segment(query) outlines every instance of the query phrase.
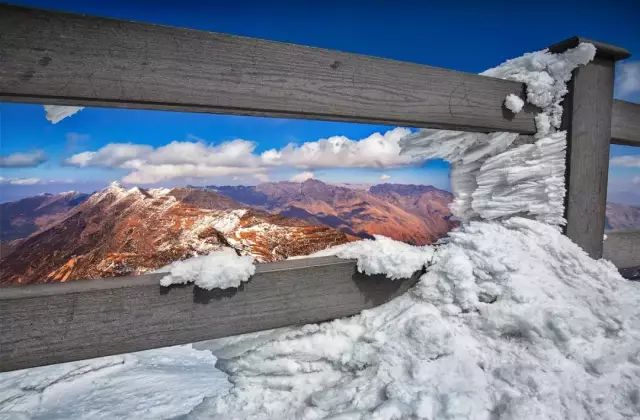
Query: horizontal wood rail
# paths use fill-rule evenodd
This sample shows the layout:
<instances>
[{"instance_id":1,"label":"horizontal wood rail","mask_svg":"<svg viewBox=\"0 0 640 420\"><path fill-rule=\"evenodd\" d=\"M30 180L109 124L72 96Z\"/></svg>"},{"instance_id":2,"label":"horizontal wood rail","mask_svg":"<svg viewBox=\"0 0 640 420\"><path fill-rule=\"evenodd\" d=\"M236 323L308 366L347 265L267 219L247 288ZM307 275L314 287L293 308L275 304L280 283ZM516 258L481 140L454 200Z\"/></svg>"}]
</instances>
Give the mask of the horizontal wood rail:
<instances>
[{"instance_id":1,"label":"horizontal wood rail","mask_svg":"<svg viewBox=\"0 0 640 420\"><path fill-rule=\"evenodd\" d=\"M502 106L506 95L512 93L524 97L524 84L417 64L282 43L208 32L0 5L0 57L0 100L8 101L155 109L334 120L478 131L506 131L530 134L535 132L534 109L530 105L515 117Z\"/></svg>"},{"instance_id":2,"label":"horizontal wood rail","mask_svg":"<svg viewBox=\"0 0 640 420\"><path fill-rule=\"evenodd\" d=\"M379 305L403 293L416 283L421 272L408 279L393 281L382 276L368 276L357 273L355 261L328 257L284 261L258 265L255 275L238 289L208 291L191 286L160 287L159 281L163 273L113 279L101 279L0 289L0 371L5 371L186 343L287 326L318 322L356 314L365 309Z\"/></svg>"},{"instance_id":3,"label":"horizontal wood rail","mask_svg":"<svg viewBox=\"0 0 640 420\"><path fill-rule=\"evenodd\" d=\"M623 230L619 231L614 231L606 232L606 239L604 242L603 257L610 260L619 268L624 269L636 267L640 266L640 230Z\"/></svg>"},{"instance_id":4,"label":"horizontal wood rail","mask_svg":"<svg viewBox=\"0 0 640 420\"><path fill-rule=\"evenodd\" d=\"M612 110L611 143L616 144L634 146L640 146L640 104L637 104L619 100L614 100Z\"/></svg>"}]
</instances>

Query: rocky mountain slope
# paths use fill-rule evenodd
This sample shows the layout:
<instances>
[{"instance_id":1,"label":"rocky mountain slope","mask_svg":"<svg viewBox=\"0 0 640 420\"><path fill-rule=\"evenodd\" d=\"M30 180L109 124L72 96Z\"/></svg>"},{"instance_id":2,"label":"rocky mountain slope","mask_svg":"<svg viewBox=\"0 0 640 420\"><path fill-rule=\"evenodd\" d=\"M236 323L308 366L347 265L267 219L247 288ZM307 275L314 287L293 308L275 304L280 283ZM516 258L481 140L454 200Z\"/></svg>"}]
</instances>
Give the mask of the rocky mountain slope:
<instances>
[{"instance_id":1,"label":"rocky mountain slope","mask_svg":"<svg viewBox=\"0 0 640 420\"><path fill-rule=\"evenodd\" d=\"M209 187L213 190L242 203L286 216L303 219L315 224L322 224L333 227L351 235L363 238L370 237L375 234L381 234L399 240L414 244L427 244L435 241L446 234L456 224L452 221L448 206L452 198L450 193L428 186L386 184L374 186L367 190L326 184L313 178L302 183L288 182L266 183L254 187L238 186Z\"/></svg>"},{"instance_id":2,"label":"rocky mountain slope","mask_svg":"<svg viewBox=\"0 0 640 420\"><path fill-rule=\"evenodd\" d=\"M350 240L346 234L326 226L315 226L307 222L255 210L214 192L190 189L126 189L115 183L104 190L91 195L87 200L70 211L60 220L45 229L19 241L0 262L0 284L17 284L60 281L137 274L160 268L174 261L211 252L224 247L233 247L239 254L255 256L258 261L274 261L297 255L304 255Z\"/></svg>"},{"instance_id":3,"label":"rocky mountain slope","mask_svg":"<svg viewBox=\"0 0 640 420\"><path fill-rule=\"evenodd\" d=\"M607 205L606 212L605 229L611 230L640 229L640 207L609 202Z\"/></svg>"},{"instance_id":4,"label":"rocky mountain slope","mask_svg":"<svg viewBox=\"0 0 640 420\"><path fill-rule=\"evenodd\" d=\"M72 208L80 204L88 198L90 195L72 191L58 194L43 194L22 199L18 201L5 203L0 204L0 242L10 241L27 236L58 220L67 212Z\"/></svg>"}]
</instances>

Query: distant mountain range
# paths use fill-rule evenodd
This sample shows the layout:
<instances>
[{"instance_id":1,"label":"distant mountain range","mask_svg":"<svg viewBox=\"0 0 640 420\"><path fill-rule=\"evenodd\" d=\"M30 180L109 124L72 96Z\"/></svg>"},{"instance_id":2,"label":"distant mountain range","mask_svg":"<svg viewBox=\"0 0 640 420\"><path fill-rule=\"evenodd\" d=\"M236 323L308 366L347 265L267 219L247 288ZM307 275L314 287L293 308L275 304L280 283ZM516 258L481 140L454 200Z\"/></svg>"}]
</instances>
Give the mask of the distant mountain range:
<instances>
[{"instance_id":1,"label":"distant mountain range","mask_svg":"<svg viewBox=\"0 0 640 420\"><path fill-rule=\"evenodd\" d=\"M80 193L43 194L14 202L0 204L0 284L23 284L118 276L143 273L160 268L174 261L211 252L224 247L232 247L240 255L253 255L259 262L275 261L298 255L304 255L335 245L380 234L414 244L431 244L457 225L447 207L453 198L450 193L430 186L418 185L384 184L371 186L330 185L314 179L300 183L288 182L266 183L255 186L220 186L161 189L124 188L116 183L92 195ZM610 202L607 207L607 229L640 228L640 208Z\"/></svg>"},{"instance_id":2,"label":"distant mountain range","mask_svg":"<svg viewBox=\"0 0 640 420\"><path fill-rule=\"evenodd\" d=\"M255 186L228 186L222 187L212 186L207 188L247 205L284 216L305 220L310 223L330 226L351 235L362 238L368 238L375 234L380 234L410 243L421 245L431 243L443 236L454 226L448 206L453 197L450 193L431 186L417 185L385 184L372 186L368 189L331 185L313 179L301 183L289 182L265 183Z\"/></svg>"},{"instance_id":3,"label":"distant mountain range","mask_svg":"<svg viewBox=\"0 0 640 420\"><path fill-rule=\"evenodd\" d=\"M174 261L211 252L224 247L233 247L240 255L254 255L258 261L275 261L298 255L305 255L335 245L379 233L416 244L429 243L444 235L453 226L447 206L452 197L448 192L427 186L385 184L367 188L328 185L314 179L300 183L287 182L267 183L252 187L222 187L158 189L124 188L116 182L103 190L90 195L78 193L46 194L0 205L0 218L3 225L0 261L0 284L23 284L118 276L147 272L164 266Z\"/></svg>"},{"instance_id":4,"label":"distant mountain range","mask_svg":"<svg viewBox=\"0 0 640 420\"><path fill-rule=\"evenodd\" d=\"M611 230L640 229L640 207L615 203L607 203L605 225L605 229Z\"/></svg>"}]
</instances>

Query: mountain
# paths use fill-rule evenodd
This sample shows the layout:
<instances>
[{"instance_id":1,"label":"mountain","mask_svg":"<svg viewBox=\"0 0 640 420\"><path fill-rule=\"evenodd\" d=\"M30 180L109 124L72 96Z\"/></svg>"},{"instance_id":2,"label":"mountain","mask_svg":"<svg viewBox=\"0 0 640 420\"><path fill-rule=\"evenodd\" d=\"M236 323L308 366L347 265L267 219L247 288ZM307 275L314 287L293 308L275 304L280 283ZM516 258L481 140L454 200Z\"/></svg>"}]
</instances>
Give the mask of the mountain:
<instances>
[{"instance_id":1,"label":"mountain","mask_svg":"<svg viewBox=\"0 0 640 420\"><path fill-rule=\"evenodd\" d=\"M86 200L90 195L72 191L58 194L43 194L13 202L4 203L0 204L0 242L5 242L28 236L33 233L58 220L72 208Z\"/></svg>"},{"instance_id":2,"label":"mountain","mask_svg":"<svg viewBox=\"0 0 640 420\"><path fill-rule=\"evenodd\" d=\"M410 243L421 245L431 243L445 235L456 224L452 221L448 205L452 198L451 193L429 186L386 184L373 186L368 189L325 184L315 179L310 179L301 183L291 182L264 183L253 187L237 186L208 187L208 188L244 204L256 207L288 217L303 219L311 223L331 226L348 234L363 238L370 237L375 234L380 234Z\"/></svg>"},{"instance_id":3,"label":"mountain","mask_svg":"<svg viewBox=\"0 0 640 420\"><path fill-rule=\"evenodd\" d=\"M346 234L326 226L315 226L303 221L252 209L232 199L213 192L188 188L158 189L125 188L116 183L93 195L71 210L61 219L42 230L20 241L0 262L0 284L50 282L137 274L160 268L174 261L198 255L206 254L224 247L233 247L239 254L255 256L258 261L274 261L297 255L304 255L351 240Z\"/></svg>"},{"instance_id":4,"label":"mountain","mask_svg":"<svg viewBox=\"0 0 640 420\"><path fill-rule=\"evenodd\" d=\"M608 202L606 209L605 229L610 230L640 229L640 207L615 203Z\"/></svg>"}]
</instances>

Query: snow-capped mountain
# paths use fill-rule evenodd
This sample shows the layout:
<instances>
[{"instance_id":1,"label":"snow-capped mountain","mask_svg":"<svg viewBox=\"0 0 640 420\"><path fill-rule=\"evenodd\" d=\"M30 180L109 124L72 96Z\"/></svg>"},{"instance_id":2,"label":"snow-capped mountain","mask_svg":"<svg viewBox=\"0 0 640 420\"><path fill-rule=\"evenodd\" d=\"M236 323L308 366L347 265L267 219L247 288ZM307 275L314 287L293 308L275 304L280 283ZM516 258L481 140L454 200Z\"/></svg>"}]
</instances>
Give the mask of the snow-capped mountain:
<instances>
[{"instance_id":1,"label":"snow-capped mountain","mask_svg":"<svg viewBox=\"0 0 640 420\"><path fill-rule=\"evenodd\" d=\"M350 240L346 234L326 226L315 226L303 221L272 214L251 208L214 192L187 188L165 189L142 189L137 187L126 189L114 182L107 188L92 195L81 204L71 210L61 219L44 229L18 241L2 259L0 271L0 283L7 284L63 281L79 279L118 276L141 273L160 268L174 261L211 252L224 247L233 247L240 255L254 255L258 261L274 261L297 255L304 255Z\"/></svg>"}]
</instances>

